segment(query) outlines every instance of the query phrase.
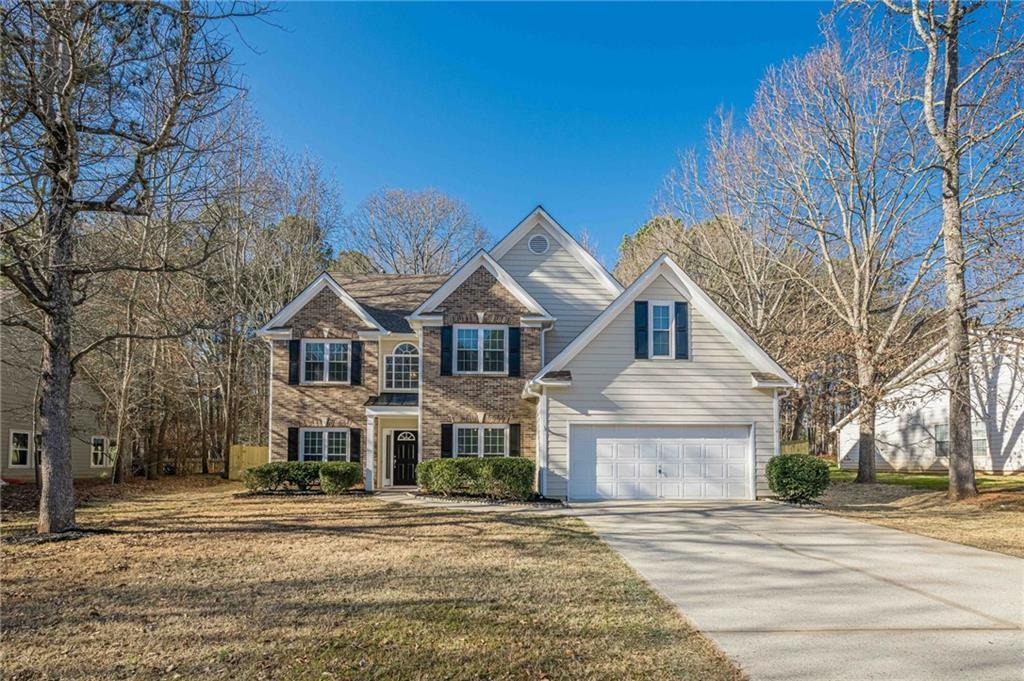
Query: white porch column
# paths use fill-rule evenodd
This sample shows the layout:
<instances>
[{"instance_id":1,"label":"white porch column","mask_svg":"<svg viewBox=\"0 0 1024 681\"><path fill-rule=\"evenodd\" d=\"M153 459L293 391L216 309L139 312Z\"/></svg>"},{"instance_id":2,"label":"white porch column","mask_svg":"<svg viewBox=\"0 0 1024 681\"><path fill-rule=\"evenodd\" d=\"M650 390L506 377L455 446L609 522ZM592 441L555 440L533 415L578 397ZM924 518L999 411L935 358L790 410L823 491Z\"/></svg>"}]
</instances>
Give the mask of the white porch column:
<instances>
[{"instance_id":1,"label":"white porch column","mask_svg":"<svg viewBox=\"0 0 1024 681\"><path fill-rule=\"evenodd\" d=\"M375 416L368 413L366 430L364 459L365 463L364 470L364 483L366 491L374 491L375 451Z\"/></svg>"}]
</instances>

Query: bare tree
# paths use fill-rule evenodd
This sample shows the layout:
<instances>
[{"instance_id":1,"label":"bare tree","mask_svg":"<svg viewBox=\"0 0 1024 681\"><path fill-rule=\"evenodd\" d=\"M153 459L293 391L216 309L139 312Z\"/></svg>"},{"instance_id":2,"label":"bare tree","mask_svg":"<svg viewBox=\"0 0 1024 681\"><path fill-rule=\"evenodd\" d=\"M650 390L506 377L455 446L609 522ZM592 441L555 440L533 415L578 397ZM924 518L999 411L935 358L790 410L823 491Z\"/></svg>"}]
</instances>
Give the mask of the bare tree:
<instances>
[{"instance_id":1,"label":"bare tree","mask_svg":"<svg viewBox=\"0 0 1024 681\"><path fill-rule=\"evenodd\" d=\"M1019 243L1019 239L991 232L1019 227L1021 219L1020 195L1024 187L1021 156L1024 133L1024 12L1018 3L950 0L899 2L884 0L893 21L914 44L914 62L921 72L920 85L905 98L931 140L937 156L935 167L941 184L942 230L944 261L950 448L949 496L958 499L976 496L971 419L969 310L987 297L985 293L1000 288L1020 275L1019 261L1006 260L1001 281L980 283L973 295L969 288L972 243ZM869 20L860 27L861 32L875 30Z\"/></svg>"},{"instance_id":2,"label":"bare tree","mask_svg":"<svg viewBox=\"0 0 1024 681\"><path fill-rule=\"evenodd\" d=\"M896 104L907 88L908 67L905 59L892 58L866 35L845 46L828 33L826 45L801 59L770 71L760 88L749 120L763 183L771 188L763 205L775 211L775 229L793 236L792 243L812 256L825 272L823 280L804 276L797 268L789 268L844 325L855 361L860 425L858 483L875 481L875 413L885 380L906 362L933 313L925 297L933 283L941 234L929 217L928 184L922 169L930 163L930 154Z\"/></svg>"},{"instance_id":3,"label":"bare tree","mask_svg":"<svg viewBox=\"0 0 1024 681\"><path fill-rule=\"evenodd\" d=\"M369 256L376 266L389 273L408 274L441 274L450 272L463 260L488 242L488 235L465 204L436 190L431 189L415 192L398 189L384 189L370 196L357 210L351 218L349 240L353 248Z\"/></svg>"},{"instance_id":4,"label":"bare tree","mask_svg":"<svg viewBox=\"0 0 1024 681\"><path fill-rule=\"evenodd\" d=\"M0 9L2 101L0 140L5 177L0 234L6 255L0 269L42 317L41 325L26 317L16 322L44 338L43 392L41 397L42 451L39 532L62 532L75 526L70 450L70 386L77 363L93 348L125 334L117 331L76 347L73 337L76 308L88 299L90 282L115 272L181 270L193 263L174 259L178 252L147 253L141 262L110 239L99 249L96 215L147 216L160 199L161 188L177 192L199 175L186 172L190 161L210 152L216 142L205 136L203 123L218 112L230 91L229 48L215 27L221 20L261 11L259 7L230 6L222 13L194 7L186 0L180 4L56 3L12 2ZM205 238L188 223L178 235L178 243L194 243Z\"/></svg>"}]
</instances>

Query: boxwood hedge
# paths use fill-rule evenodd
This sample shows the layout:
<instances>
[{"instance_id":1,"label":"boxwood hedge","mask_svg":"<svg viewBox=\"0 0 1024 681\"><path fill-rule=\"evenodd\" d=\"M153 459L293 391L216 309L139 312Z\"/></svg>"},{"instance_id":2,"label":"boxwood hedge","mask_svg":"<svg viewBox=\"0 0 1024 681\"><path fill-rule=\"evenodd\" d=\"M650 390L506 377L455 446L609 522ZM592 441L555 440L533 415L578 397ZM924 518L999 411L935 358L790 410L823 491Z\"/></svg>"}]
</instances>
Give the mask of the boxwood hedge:
<instances>
[{"instance_id":1,"label":"boxwood hedge","mask_svg":"<svg viewBox=\"0 0 1024 681\"><path fill-rule=\"evenodd\" d=\"M534 462L520 457L451 458L428 460L419 464L416 470L418 486L425 492L443 495L455 495L478 496L496 499L526 500L534 496Z\"/></svg>"}]
</instances>

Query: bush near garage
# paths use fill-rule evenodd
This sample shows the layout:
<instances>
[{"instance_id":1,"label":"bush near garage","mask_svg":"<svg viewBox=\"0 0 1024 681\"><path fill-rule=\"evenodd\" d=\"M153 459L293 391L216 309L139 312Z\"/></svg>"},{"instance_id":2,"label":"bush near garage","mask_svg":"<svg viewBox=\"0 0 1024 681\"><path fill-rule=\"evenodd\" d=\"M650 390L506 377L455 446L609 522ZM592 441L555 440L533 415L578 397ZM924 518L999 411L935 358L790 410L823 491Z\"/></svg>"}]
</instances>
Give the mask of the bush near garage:
<instances>
[{"instance_id":1,"label":"bush near garage","mask_svg":"<svg viewBox=\"0 0 1024 681\"><path fill-rule=\"evenodd\" d=\"M784 454L773 458L769 461L766 472L769 486L773 493L782 500L797 503L807 503L824 493L830 484L828 464L818 457L805 454Z\"/></svg>"}]
</instances>

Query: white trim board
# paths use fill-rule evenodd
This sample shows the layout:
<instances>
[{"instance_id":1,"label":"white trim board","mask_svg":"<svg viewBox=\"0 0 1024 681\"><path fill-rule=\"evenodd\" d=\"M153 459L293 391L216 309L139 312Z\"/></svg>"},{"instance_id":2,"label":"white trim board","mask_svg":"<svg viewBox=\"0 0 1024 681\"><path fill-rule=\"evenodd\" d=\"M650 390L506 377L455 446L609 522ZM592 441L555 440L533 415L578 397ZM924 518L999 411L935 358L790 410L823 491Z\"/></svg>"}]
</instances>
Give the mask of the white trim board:
<instances>
[{"instance_id":1,"label":"white trim board","mask_svg":"<svg viewBox=\"0 0 1024 681\"><path fill-rule=\"evenodd\" d=\"M510 275L497 262L491 255L481 249L463 265L406 319L419 320L429 316L440 305L464 282L482 266L525 307L533 314L544 320L553 320L552 316Z\"/></svg>"},{"instance_id":2,"label":"white trim board","mask_svg":"<svg viewBox=\"0 0 1024 681\"><path fill-rule=\"evenodd\" d=\"M777 374L790 387L796 387L796 381L728 316L711 299L668 255L662 255L571 342L530 380L530 384L537 384L538 379L550 371L561 370L650 285L660 276L665 276L667 281L722 333L758 370Z\"/></svg>"},{"instance_id":3,"label":"white trim board","mask_svg":"<svg viewBox=\"0 0 1024 681\"><path fill-rule=\"evenodd\" d=\"M573 236L552 217L542 206L538 205L515 227L489 251L495 260L499 260L534 227L540 226L587 269L599 283L617 295L623 291L622 285L589 253L577 242Z\"/></svg>"},{"instance_id":4,"label":"white trim board","mask_svg":"<svg viewBox=\"0 0 1024 681\"><path fill-rule=\"evenodd\" d=\"M316 295L326 287L331 289L364 323L383 334L387 333L386 329L376 320L338 283L327 272L323 272L264 325L256 334L264 336L274 336L276 331L275 327L282 327Z\"/></svg>"}]
</instances>

